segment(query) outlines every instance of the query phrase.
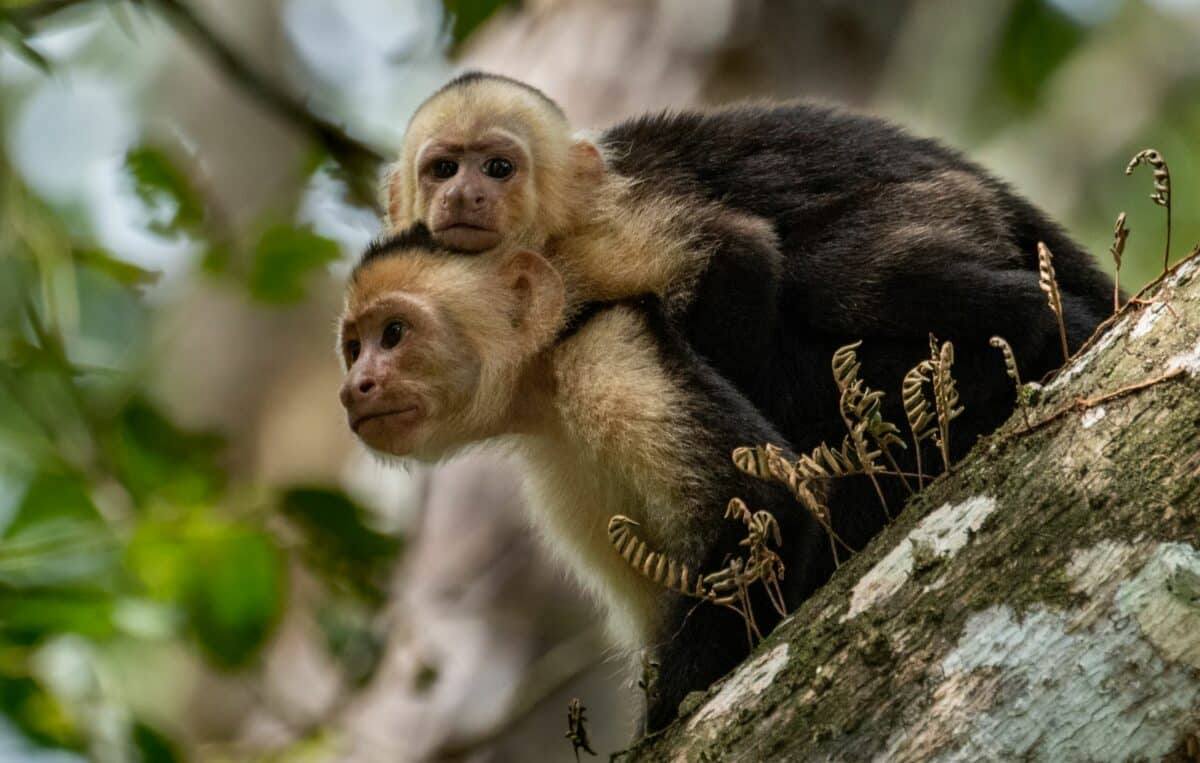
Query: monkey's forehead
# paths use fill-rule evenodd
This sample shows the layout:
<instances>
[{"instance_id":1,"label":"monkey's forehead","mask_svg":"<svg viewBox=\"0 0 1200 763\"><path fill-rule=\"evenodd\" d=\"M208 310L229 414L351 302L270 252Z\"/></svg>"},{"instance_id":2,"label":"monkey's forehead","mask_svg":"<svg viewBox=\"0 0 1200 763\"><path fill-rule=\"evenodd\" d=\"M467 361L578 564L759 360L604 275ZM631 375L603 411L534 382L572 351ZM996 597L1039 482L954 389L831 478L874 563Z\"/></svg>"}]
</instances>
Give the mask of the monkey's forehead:
<instances>
[{"instance_id":1,"label":"monkey's forehead","mask_svg":"<svg viewBox=\"0 0 1200 763\"><path fill-rule=\"evenodd\" d=\"M399 291L427 291L445 268L418 250L396 251L388 257L365 262L356 269L347 284L346 301L347 313L359 313L383 294Z\"/></svg>"},{"instance_id":2,"label":"monkey's forehead","mask_svg":"<svg viewBox=\"0 0 1200 763\"><path fill-rule=\"evenodd\" d=\"M347 311L353 313L361 310L381 295L393 292L407 292L420 293L436 298L461 290L475 288L475 284L486 280L491 262L486 255L458 255L451 253L430 251L422 248L394 249L389 254L362 263L353 273L347 285L346 300Z\"/></svg>"},{"instance_id":3,"label":"monkey's forehead","mask_svg":"<svg viewBox=\"0 0 1200 763\"><path fill-rule=\"evenodd\" d=\"M424 138L431 134L460 136L466 138L479 134L491 127L501 127L529 137L526 133L540 128L567 133L570 129L565 118L555 104L537 93L509 83L484 79L435 94L420 107L411 119L408 130L409 138Z\"/></svg>"}]
</instances>

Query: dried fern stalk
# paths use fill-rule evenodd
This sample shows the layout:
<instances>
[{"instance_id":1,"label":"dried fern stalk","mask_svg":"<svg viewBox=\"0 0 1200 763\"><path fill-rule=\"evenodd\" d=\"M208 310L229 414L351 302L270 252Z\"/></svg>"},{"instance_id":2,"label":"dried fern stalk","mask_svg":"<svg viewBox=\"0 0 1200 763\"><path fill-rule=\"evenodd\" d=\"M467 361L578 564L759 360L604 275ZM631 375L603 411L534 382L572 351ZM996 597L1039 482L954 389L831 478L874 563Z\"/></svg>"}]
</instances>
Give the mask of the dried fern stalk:
<instances>
[{"instance_id":1,"label":"dried fern stalk","mask_svg":"<svg viewBox=\"0 0 1200 763\"><path fill-rule=\"evenodd\" d=\"M640 524L630 518L622 515L615 515L609 520L608 531L610 542L621 556L635 571L659 585L682 594L712 601L717 595L704 584L699 571L693 574L685 564L679 563L663 554L653 550L634 530Z\"/></svg>"},{"instance_id":2,"label":"dried fern stalk","mask_svg":"<svg viewBox=\"0 0 1200 763\"><path fill-rule=\"evenodd\" d=\"M797 501L803 506L825 531L830 543L831 553L836 565L840 566L841 562L838 545L853 555L853 549L840 538L832 527L831 515L823 500L824 492L820 487L821 483L829 475L823 470L812 470L812 476L807 476L799 470L799 464L790 463L779 446L767 444L762 446L748 446L736 448L732 454L733 461L740 470L757 478L779 482L788 487Z\"/></svg>"},{"instance_id":3,"label":"dried fern stalk","mask_svg":"<svg viewBox=\"0 0 1200 763\"><path fill-rule=\"evenodd\" d=\"M782 559L777 553L770 549L768 544L773 542L776 547L781 547L783 542L780 526L772 513L765 511L752 512L740 498L732 498L727 506L725 517L741 522L747 528L747 536L738 544L747 548L748 556L744 572L746 584L757 581L762 584L773 607L781 617L786 616L787 611L779 581L784 577L785 569ZM719 594L722 590L722 573L707 576L705 581Z\"/></svg>"},{"instance_id":4,"label":"dried fern stalk","mask_svg":"<svg viewBox=\"0 0 1200 763\"><path fill-rule=\"evenodd\" d=\"M1005 339L999 336L992 336L989 341L990 345L1000 350L1003 356L1007 375L1014 381L1017 405L1020 409L1027 426L1029 425L1028 409L1026 405L1025 397L1022 393L1022 384L1015 356L1011 346Z\"/></svg>"},{"instance_id":5,"label":"dried fern stalk","mask_svg":"<svg viewBox=\"0 0 1200 763\"><path fill-rule=\"evenodd\" d=\"M1046 294L1049 306L1056 318L1058 325L1064 361L1069 360L1070 356L1063 314L1061 295L1052 262L1053 256L1048 247L1042 242L1037 243L1039 269L1039 285L1042 291Z\"/></svg>"},{"instance_id":6,"label":"dried fern stalk","mask_svg":"<svg viewBox=\"0 0 1200 763\"><path fill-rule=\"evenodd\" d=\"M1121 212L1116 219L1114 230L1114 239L1109 251L1115 263L1113 301L1114 315L1120 308L1120 300L1119 277L1123 254L1130 230L1126 227L1126 212Z\"/></svg>"},{"instance_id":7,"label":"dried fern stalk","mask_svg":"<svg viewBox=\"0 0 1200 763\"><path fill-rule=\"evenodd\" d=\"M905 374L902 381L901 392L902 405L911 431L916 458L918 487L924 487L924 478L921 442L932 435L931 425L935 419L924 393L924 384L931 382L933 366L932 360L924 360Z\"/></svg>"},{"instance_id":8,"label":"dried fern stalk","mask_svg":"<svg viewBox=\"0 0 1200 763\"><path fill-rule=\"evenodd\" d=\"M1154 203L1165 208L1166 212L1166 239L1163 266L1163 273L1167 272L1170 256L1171 232L1172 223L1171 184L1169 168L1161 154L1155 149L1144 149L1133 156L1126 168L1126 175L1131 175L1136 167L1144 162L1153 169L1154 192L1149 196Z\"/></svg>"},{"instance_id":9,"label":"dried fern stalk","mask_svg":"<svg viewBox=\"0 0 1200 763\"><path fill-rule=\"evenodd\" d=\"M941 346L934 368L932 382L938 427L935 439L941 453L945 470L950 469L949 440L950 422L961 414L964 409L958 405L959 399L952 369L954 358L954 349L952 343L948 341Z\"/></svg>"},{"instance_id":10,"label":"dried fern stalk","mask_svg":"<svg viewBox=\"0 0 1200 763\"><path fill-rule=\"evenodd\" d=\"M884 510L890 520L890 513L875 475L886 471L876 464L876 459L880 454L886 460L894 475L899 477L909 493L913 493L913 489L891 452L891 446L907 447L899 435L899 428L883 418L881 409L884 392L870 389L857 375L861 367L857 357L857 349L863 344L860 340L837 349L832 358L832 368L835 384L840 392L839 409L863 468L862 473L867 475L874 484ZM871 450L866 441L867 436L874 442L877 450Z\"/></svg>"}]
</instances>

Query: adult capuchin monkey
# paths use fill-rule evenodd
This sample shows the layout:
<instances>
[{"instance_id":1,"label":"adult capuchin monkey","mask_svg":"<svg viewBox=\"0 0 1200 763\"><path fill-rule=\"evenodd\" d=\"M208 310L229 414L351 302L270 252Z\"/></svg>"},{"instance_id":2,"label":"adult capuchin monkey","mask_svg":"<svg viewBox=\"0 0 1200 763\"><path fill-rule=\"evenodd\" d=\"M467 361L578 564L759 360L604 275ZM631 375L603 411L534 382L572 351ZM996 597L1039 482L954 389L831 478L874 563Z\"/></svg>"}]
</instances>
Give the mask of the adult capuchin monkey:
<instances>
[{"instance_id":1,"label":"adult capuchin monkey","mask_svg":"<svg viewBox=\"0 0 1200 763\"><path fill-rule=\"evenodd\" d=\"M740 105L706 112L686 111L635 118L590 138L576 134L559 108L540 91L519 81L478 72L461 75L430 97L411 118L400 155L384 185L391 229L424 221L440 244L459 251L484 251L502 242L538 247L563 272L570 304L650 293L661 297L668 319L715 370L730 380L798 450L844 434L828 360L836 347L862 338L863 379L890 394L883 411L890 420L901 421L898 390L903 374L927 354L929 333L956 344L956 372L966 411L954 427L950 451L956 458L1010 413L1015 396L988 338L998 334L1010 340L1024 378L1039 378L1063 362L1056 322L1038 285L1037 242L1044 242L1054 254L1070 348L1079 347L1110 308L1112 284L1091 258L1043 213L977 166L934 141L916 138L881 120L807 103ZM870 521L841 531L861 543L879 527Z\"/></svg>"},{"instance_id":2,"label":"adult capuchin monkey","mask_svg":"<svg viewBox=\"0 0 1200 763\"><path fill-rule=\"evenodd\" d=\"M722 516L722 508L736 495L752 509L772 511L782 529L783 599L791 610L823 581L824 535L783 486L747 477L731 463L730 452L743 444L781 441L778 431L680 338L655 297L598 305L583 315L568 313L564 279L546 259L527 249L502 245L484 254L454 253L440 246L421 225L372 245L350 278L338 341L347 374L341 392L350 427L368 447L385 454L435 462L472 443L492 440L509 444L528 459L535 494L529 504L551 547L605 607L611 632L629 650L648 649L661 667L647 709L647 727L657 730L670 722L688 691L702 690L738 663L749 652L745 624L733 611L696 598L717 584L703 579L746 551L738 545L746 528ZM609 522L617 514L628 517L639 541L625 540L626 560L610 543ZM760 626L770 627L780 618L755 587L754 612Z\"/></svg>"}]
</instances>

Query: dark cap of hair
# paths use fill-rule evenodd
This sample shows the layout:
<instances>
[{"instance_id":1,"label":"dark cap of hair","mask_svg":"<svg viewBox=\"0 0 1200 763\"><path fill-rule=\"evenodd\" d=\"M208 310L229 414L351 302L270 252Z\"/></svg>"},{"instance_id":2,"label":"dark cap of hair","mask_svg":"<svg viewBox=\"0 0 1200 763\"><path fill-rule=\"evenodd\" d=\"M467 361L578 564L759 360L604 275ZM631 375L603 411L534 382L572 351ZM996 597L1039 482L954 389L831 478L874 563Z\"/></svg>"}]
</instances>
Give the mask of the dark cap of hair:
<instances>
[{"instance_id":1,"label":"dark cap of hair","mask_svg":"<svg viewBox=\"0 0 1200 763\"><path fill-rule=\"evenodd\" d=\"M533 95L560 117L566 119L565 114L557 103L540 90L522 81L503 75L474 70L469 70L452 79L435 92L420 105L414 113L421 111L427 103L444 93L475 82L484 81L493 81L500 82L517 87Z\"/></svg>"},{"instance_id":2,"label":"dark cap of hair","mask_svg":"<svg viewBox=\"0 0 1200 763\"><path fill-rule=\"evenodd\" d=\"M372 241L361 257L356 269L361 268L374 260L401 253L401 252L416 249L429 252L448 251L445 247L438 244L425 224L421 222L417 222L408 228L396 233L387 234Z\"/></svg>"}]
</instances>

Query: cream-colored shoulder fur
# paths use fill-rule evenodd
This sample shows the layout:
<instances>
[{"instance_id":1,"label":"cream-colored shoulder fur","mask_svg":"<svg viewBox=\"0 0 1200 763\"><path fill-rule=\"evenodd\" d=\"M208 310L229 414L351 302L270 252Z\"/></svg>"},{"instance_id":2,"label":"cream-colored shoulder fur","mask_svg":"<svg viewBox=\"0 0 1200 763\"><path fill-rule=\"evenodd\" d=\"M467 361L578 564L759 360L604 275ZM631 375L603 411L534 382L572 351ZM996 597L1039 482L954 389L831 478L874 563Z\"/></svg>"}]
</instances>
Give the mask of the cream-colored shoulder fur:
<instances>
[{"instance_id":1,"label":"cream-colored shoulder fur","mask_svg":"<svg viewBox=\"0 0 1200 763\"><path fill-rule=\"evenodd\" d=\"M653 341L637 311L617 306L593 318L579 333L552 350L556 414L554 423L546 432L522 439L522 447L531 463L531 508L553 551L566 562L584 586L600 600L608 612L610 629L620 644L630 648L642 648L660 617L667 592L634 572L610 544L606 527L613 514L623 514L642 524L642 535L652 542L665 542L671 528L677 533L680 510L680 445L686 441L683 394L664 374Z\"/></svg>"}]
</instances>

